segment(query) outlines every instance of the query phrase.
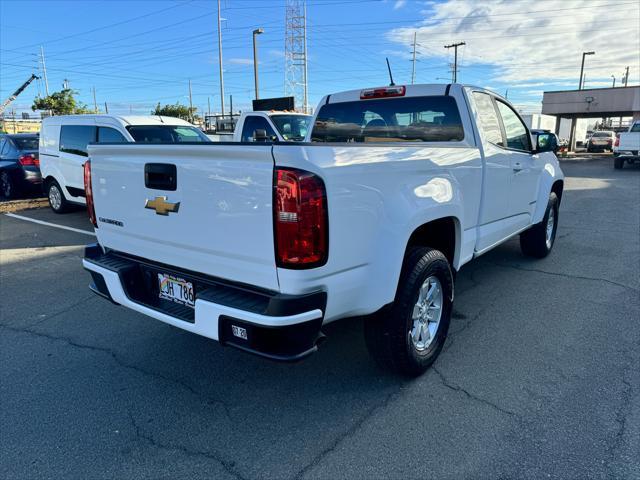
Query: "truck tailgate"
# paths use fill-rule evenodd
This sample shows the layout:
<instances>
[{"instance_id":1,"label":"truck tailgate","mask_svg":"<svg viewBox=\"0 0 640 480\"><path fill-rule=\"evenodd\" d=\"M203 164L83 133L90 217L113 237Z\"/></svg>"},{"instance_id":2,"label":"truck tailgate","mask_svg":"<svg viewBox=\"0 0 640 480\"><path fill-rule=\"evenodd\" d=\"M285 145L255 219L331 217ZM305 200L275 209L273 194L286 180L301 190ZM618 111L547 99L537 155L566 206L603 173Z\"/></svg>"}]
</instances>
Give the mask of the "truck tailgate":
<instances>
[{"instance_id":1,"label":"truck tailgate","mask_svg":"<svg viewBox=\"0 0 640 480\"><path fill-rule=\"evenodd\" d=\"M278 281L274 253L272 190L274 163L270 146L204 144L200 145L168 145L112 144L89 146L94 201L98 226L96 232L99 243L104 247L182 269L278 291ZM170 185L173 166L175 166L175 187Z\"/></svg>"}]
</instances>

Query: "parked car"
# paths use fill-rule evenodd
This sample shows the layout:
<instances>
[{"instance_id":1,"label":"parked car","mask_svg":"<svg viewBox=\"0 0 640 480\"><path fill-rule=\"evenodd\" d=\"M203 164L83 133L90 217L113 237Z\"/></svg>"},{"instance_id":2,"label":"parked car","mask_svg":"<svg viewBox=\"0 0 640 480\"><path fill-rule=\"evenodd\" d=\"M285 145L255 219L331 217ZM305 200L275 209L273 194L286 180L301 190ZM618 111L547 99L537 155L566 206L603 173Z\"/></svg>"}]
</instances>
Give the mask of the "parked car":
<instances>
[{"instance_id":1,"label":"parked car","mask_svg":"<svg viewBox=\"0 0 640 480\"><path fill-rule=\"evenodd\" d=\"M211 142L204 133L188 122L177 118L161 116L74 115L46 117L41 124L40 147L41 169L45 192L52 210L57 213L62 213L68 210L71 204L85 205L83 167L88 155L86 146L90 143L128 143L128 142L169 144L191 142Z\"/></svg>"},{"instance_id":2,"label":"parked car","mask_svg":"<svg viewBox=\"0 0 640 480\"><path fill-rule=\"evenodd\" d=\"M619 169L623 168L625 161L631 164L637 161L640 161L640 120L637 120L632 123L627 132L621 132L617 137L614 146L614 168Z\"/></svg>"},{"instance_id":3,"label":"parked car","mask_svg":"<svg viewBox=\"0 0 640 480\"><path fill-rule=\"evenodd\" d=\"M370 352L380 364L407 375L419 375L436 359L445 343L453 306L455 272L472 260L518 234L523 254L541 258L551 253L556 236L564 177L555 154L555 136L538 134L535 142L516 110L502 97L482 88L454 84L393 86L341 92L322 98L305 143L275 142L171 146L90 144L85 173L88 211L99 243L86 247L83 265L92 275L91 289L102 297L172 325L272 359L296 361L316 351L323 325L346 317L366 316L365 339Z\"/></svg>"},{"instance_id":4,"label":"parked car","mask_svg":"<svg viewBox=\"0 0 640 480\"><path fill-rule=\"evenodd\" d=\"M607 150L612 151L615 138L615 132L611 131L595 131L588 140L586 148L587 152L603 151Z\"/></svg>"},{"instance_id":5,"label":"parked car","mask_svg":"<svg viewBox=\"0 0 640 480\"><path fill-rule=\"evenodd\" d=\"M0 194L6 198L13 198L22 192L33 192L41 189L42 179L40 171L38 148L38 134L6 134L0 135Z\"/></svg>"}]
</instances>

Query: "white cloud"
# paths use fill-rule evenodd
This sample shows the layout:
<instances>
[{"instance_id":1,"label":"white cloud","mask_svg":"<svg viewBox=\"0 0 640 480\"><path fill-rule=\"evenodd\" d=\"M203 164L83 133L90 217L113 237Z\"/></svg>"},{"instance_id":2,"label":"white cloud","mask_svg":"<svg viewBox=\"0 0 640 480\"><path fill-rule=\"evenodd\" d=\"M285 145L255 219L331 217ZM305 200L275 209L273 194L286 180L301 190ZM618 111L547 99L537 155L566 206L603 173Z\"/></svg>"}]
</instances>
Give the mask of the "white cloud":
<instances>
[{"instance_id":1,"label":"white cloud","mask_svg":"<svg viewBox=\"0 0 640 480\"><path fill-rule=\"evenodd\" d=\"M406 0L396 0L394 5L392 9L397 10L405 6L406 4Z\"/></svg>"},{"instance_id":2,"label":"white cloud","mask_svg":"<svg viewBox=\"0 0 640 480\"><path fill-rule=\"evenodd\" d=\"M252 66L253 64L253 60L249 58L231 58L226 62L230 64L239 65Z\"/></svg>"},{"instance_id":3,"label":"white cloud","mask_svg":"<svg viewBox=\"0 0 640 480\"><path fill-rule=\"evenodd\" d=\"M452 60L452 51L443 49L443 45L460 41L467 43L457 51L461 65L476 67L484 65L494 67L494 77L486 80L507 84L518 82L517 89L565 81L566 86L577 87L582 51L593 50L597 55L587 57L585 64L587 83L594 86L615 74L619 82L625 67L631 65L630 83L638 78L640 45L639 10L636 3L622 4L615 7L598 8L580 0L548 0L542 3L530 3L497 1L480 3L474 0L446 0L441 3L428 4L422 13L424 20L413 26L393 29L387 33L388 39L406 46L411 45L415 31L419 45L419 54L422 59L438 60L443 64Z\"/></svg>"}]
</instances>

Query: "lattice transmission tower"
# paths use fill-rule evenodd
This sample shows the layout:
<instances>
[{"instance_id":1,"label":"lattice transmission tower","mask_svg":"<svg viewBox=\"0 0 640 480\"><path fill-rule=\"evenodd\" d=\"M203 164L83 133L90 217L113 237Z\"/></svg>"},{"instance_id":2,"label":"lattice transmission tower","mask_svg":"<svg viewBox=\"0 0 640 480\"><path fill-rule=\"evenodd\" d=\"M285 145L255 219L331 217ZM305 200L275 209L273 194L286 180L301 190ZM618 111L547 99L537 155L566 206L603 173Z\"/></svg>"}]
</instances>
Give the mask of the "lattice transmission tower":
<instances>
[{"instance_id":1,"label":"lattice transmission tower","mask_svg":"<svg viewBox=\"0 0 640 480\"><path fill-rule=\"evenodd\" d=\"M287 0L286 6L285 31L285 95L294 97L296 109L300 111L309 112L307 85L307 48L306 25L306 0Z\"/></svg>"}]
</instances>

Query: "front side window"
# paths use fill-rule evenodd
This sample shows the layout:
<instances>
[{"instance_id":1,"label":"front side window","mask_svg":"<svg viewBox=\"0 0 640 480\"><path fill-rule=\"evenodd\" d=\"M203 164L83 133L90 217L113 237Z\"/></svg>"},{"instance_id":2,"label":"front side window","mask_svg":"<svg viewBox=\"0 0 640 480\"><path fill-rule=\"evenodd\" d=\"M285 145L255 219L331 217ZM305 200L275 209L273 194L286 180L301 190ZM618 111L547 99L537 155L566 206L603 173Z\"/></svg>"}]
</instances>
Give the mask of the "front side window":
<instances>
[{"instance_id":1,"label":"front side window","mask_svg":"<svg viewBox=\"0 0 640 480\"><path fill-rule=\"evenodd\" d=\"M640 132L640 122L637 122L633 124L630 130L630 132Z\"/></svg>"},{"instance_id":2,"label":"front side window","mask_svg":"<svg viewBox=\"0 0 640 480\"><path fill-rule=\"evenodd\" d=\"M265 118L255 115L247 116L245 120L242 132L241 139L242 142L253 142L256 130L265 130L268 138L276 137L276 134L273 129L269 123Z\"/></svg>"},{"instance_id":3,"label":"front side window","mask_svg":"<svg viewBox=\"0 0 640 480\"><path fill-rule=\"evenodd\" d=\"M505 131L507 147L518 150L529 151L531 150L530 139L527 129L517 114L507 105L500 101L496 101L500 113Z\"/></svg>"},{"instance_id":4,"label":"front side window","mask_svg":"<svg viewBox=\"0 0 640 480\"><path fill-rule=\"evenodd\" d=\"M96 126L76 125L62 125L60 132L60 151L81 156L88 156L87 147L88 144L96 141Z\"/></svg>"},{"instance_id":5,"label":"front side window","mask_svg":"<svg viewBox=\"0 0 640 480\"><path fill-rule=\"evenodd\" d=\"M97 143L124 143L128 142L126 138L117 130L113 128L107 127L98 127L98 136Z\"/></svg>"},{"instance_id":6,"label":"front side window","mask_svg":"<svg viewBox=\"0 0 640 480\"><path fill-rule=\"evenodd\" d=\"M497 113L490 95L480 92L474 92L473 96L478 114L479 118L479 125L484 135L485 139L489 142L499 146L503 146L502 134Z\"/></svg>"},{"instance_id":7,"label":"front side window","mask_svg":"<svg viewBox=\"0 0 640 480\"><path fill-rule=\"evenodd\" d=\"M462 141L464 137L464 131L455 99L449 96L430 96L423 97L385 98L328 104L321 107L312 130L311 142L439 142Z\"/></svg>"},{"instance_id":8,"label":"front side window","mask_svg":"<svg viewBox=\"0 0 640 480\"><path fill-rule=\"evenodd\" d=\"M172 144L192 142L203 143L210 143L211 141L207 136L195 127L189 126L161 125L132 125L127 127L128 131L134 139L136 143L153 143Z\"/></svg>"}]
</instances>

